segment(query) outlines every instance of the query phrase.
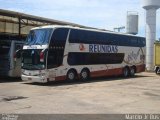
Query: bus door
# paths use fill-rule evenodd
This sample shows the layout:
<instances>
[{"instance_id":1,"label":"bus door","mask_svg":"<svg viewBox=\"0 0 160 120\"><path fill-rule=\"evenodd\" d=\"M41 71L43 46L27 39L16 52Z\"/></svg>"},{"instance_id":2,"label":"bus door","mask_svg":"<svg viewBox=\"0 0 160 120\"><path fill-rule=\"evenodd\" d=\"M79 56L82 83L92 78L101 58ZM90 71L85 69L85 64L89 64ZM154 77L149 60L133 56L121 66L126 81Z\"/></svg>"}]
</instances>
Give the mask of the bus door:
<instances>
[{"instance_id":1,"label":"bus door","mask_svg":"<svg viewBox=\"0 0 160 120\"><path fill-rule=\"evenodd\" d=\"M61 29L55 29L55 30L52 35L49 47L48 53L47 64L47 68L49 71L49 78L53 79L59 74L58 67L61 66L62 66L63 62L63 58L65 46L66 41L69 29L63 28Z\"/></svg>"}]
</instances>

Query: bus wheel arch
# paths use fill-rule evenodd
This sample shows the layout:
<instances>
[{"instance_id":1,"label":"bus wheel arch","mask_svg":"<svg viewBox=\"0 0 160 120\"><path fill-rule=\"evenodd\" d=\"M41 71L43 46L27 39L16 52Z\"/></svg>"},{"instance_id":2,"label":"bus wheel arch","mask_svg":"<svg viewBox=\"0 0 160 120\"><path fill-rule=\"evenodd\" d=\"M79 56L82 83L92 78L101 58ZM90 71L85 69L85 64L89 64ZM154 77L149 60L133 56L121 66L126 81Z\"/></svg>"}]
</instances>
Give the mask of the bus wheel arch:
<instances>
[{"instance_id":1,"label":"bus wheel arch","mask_svg":"<svg viewBox=\"0 0 160 120\"><path fill-rule=\"evenodd\" d=\"M137 70L136 71L136 66L131 66L130 69L130 75L132 78L135 74Z\"/></svg>"},{"instance_id":2,"label":"bus wheel arch","mask_svg":"<svg viewBox=\"0 0 160 120\"><path fill-rule=\"evenodd\" d=\"M125 66L123 69L123 74L122 72L123 77L128 77L130 72L130 70L128 66Z\"/></svg>"},{"instance_id":3,"label":"bus wheel arch","mask_svg":"<svg viewBox=\"0 0 160 120\"><path fill-rule=\"evenodd\" d=\"M77 73L76 69L72 69L74 68L70 69L69 69L67 73L66 77L68 81L74 81L77 77Z\"/></svg>"},{"instance_id":4,"label":"bus wheel arch","mask_svg":"<svg viewBox=\"0 0 160 120\"><path fill-rule=\"evenodd\" d=\"M90 77L90 70L87 68L83 68L80 73L80 79L83 80L88 80Z\"/></svg>"}]
</instances>

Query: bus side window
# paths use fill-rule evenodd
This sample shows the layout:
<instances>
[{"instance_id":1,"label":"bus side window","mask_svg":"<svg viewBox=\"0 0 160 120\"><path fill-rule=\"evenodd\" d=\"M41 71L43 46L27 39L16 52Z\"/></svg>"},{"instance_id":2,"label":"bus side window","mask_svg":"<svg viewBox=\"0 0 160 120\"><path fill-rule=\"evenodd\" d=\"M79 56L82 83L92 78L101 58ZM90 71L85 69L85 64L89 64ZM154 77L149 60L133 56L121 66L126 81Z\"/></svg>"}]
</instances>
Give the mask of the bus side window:
<instances>
[{"instance_id":1,"label":"bus side window","mask_svg":"<svg viewBox=\"0 0 160 120\"><path fill-rule=\"evenodd\" d=\"M61 28L57 29L56 28L52 35L49 47L48 56L47 62L47 66L48 68L52 68L57 67L61 65L63 61L63 57L65 45L68 33L68 30L70 29L63 28L59 29Z\"/></svg>"}]
</instances>

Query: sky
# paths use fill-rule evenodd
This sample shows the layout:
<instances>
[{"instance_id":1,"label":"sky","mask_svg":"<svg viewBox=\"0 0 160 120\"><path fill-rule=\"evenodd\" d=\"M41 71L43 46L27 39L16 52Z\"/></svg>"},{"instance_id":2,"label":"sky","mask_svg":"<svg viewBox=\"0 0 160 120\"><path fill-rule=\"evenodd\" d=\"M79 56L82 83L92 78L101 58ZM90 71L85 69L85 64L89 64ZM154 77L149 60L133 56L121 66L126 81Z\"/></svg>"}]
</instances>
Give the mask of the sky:
<instances>
[{"instance_id":1,"label":"sky","mask_svg":"<svg viewBox=\"0 0 160 120\"><path fill-rule=\"evenodd\" d=\"M53 19L58 20L75 23L82 25L83 25L96 28L100 28L109 30L113 30L113 28L117 27L126 26L126 21L127 11L134 11L138 12L139 16L139 34L137 35L144 36L145 36L145 11L142 7L142 3L141 0L90 0L0 0L0 9L13 10L13 11L22 12L28 14L44 17ZM157 39L160 38L160 10L157 10ZM121 31L125 33L125 30Z\"/></svg>"}]
</instances>

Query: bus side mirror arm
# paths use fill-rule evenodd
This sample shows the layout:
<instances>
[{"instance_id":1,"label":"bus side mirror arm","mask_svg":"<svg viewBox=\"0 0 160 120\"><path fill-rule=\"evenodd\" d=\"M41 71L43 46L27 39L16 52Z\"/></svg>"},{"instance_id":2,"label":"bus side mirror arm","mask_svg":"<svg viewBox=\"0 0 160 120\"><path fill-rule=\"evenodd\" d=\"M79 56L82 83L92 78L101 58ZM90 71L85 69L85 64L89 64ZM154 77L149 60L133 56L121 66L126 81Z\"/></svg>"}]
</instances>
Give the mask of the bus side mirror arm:
<instances>
[{"instance_id":1,"label":"bus side mirror arm","mask_svg":"<svg viewBox=\"0 0 160 120\"><path fill-rule=\"evenodd\" d=\"M22 51L23 50L19 49L17 50L15 55L17 55L15 57L19 59L20 57L21 59L21 55Z\"/></svg>"}]
</instances>

